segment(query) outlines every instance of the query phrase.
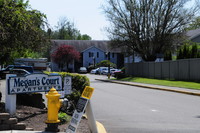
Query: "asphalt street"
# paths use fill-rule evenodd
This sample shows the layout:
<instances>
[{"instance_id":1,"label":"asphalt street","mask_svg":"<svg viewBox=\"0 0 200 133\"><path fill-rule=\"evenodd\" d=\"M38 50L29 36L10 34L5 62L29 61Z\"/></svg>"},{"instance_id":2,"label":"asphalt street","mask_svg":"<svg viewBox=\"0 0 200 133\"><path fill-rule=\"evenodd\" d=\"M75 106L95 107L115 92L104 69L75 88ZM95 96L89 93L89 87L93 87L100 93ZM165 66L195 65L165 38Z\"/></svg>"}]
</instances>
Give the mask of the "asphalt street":
<instances>
[{"instance_id":1,"label":"asphalt street","mask_svg":"<svg viewBox=\"0 0 200 133\"><path fill-rule=\"evenodd\" d=\"M105 76L94 75L86 74L90 78L91 84L90 86L95 88L95 90L91 100L95 117L96 117L96 120L102 123L106 129L108 133L171 133L200 133L200 97L170 92L163 91L131 86L105 82L95 80L95 78L105 78Z\"/></svg>"}]
</instances>

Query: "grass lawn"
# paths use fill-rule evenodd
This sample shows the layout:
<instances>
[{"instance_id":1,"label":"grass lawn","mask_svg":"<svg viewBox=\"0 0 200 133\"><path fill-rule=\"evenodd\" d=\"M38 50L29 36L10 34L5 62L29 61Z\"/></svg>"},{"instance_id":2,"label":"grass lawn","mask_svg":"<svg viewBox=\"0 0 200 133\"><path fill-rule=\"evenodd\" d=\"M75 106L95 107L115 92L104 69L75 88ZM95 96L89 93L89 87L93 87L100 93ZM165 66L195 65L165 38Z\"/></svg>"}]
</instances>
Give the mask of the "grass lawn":
<instances>
[{"instance_id":1,"label":"grass lawn","mask_svg":"<svg viewBox=\"0 0 200 133\"><path fill-rule=\"evenodd\" d=\"M133 77L129 77L125 78L119 80L126 81L134 82L143 83L152 84L161 85L168 86L179 87L183 88L196 89L200 89L200 83L194 82L180 81L168 80L152 79L147 78Z\"/></svg>"}]
</instances>

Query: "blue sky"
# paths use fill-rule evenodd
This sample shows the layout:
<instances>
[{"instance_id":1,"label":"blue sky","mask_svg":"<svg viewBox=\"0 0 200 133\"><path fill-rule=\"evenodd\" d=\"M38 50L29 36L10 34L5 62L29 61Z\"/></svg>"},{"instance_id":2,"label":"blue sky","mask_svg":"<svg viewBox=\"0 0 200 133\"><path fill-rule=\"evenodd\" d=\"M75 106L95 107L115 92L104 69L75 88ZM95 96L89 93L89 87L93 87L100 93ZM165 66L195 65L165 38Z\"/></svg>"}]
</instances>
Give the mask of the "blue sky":
<instances>
[{"instance_id":1,"label":"blue sky","mask_svg":"<svg viewBox=\"0 0 200 133\"><path fill-rule=\"evenodd\" d=\"M104 0L54 0L29 0L29 4L30 4L32 9L36 9L47 15L48 23L52 26L50 27L55 28L56 25L60 18L65 17L69 19L70 21L75 23L75 27L80 30L81 34L87 34L92 37L93 40L107 40L106 32L102 29L107 26L108 26L108 22L106 20L105 15L104 15L100 6L103 4Z\"/></svg>"},{"instance_id":2,"label":"blue sky","mask_svg":"<svg viewBox=\"0 0 200 133\"><path fill-rule=\"evenodd\" d=\"M51 28L55 28L56 25L60 18L65 17L69 19L70 21L75 23L75 27L80 30L81 34L86 34L92 37L93 40L108 40L107 35L106 37L106 32L103 27L109 26L109 22L107 21L105 16L101 8L101 6L105 0L29 0L29 3L33 9L36 9L47 15L47 17L48 21L51 26ZM192 1L188 2L188 6L195 1L194 0L190 0Z\"/></svg>"}]
</instances>

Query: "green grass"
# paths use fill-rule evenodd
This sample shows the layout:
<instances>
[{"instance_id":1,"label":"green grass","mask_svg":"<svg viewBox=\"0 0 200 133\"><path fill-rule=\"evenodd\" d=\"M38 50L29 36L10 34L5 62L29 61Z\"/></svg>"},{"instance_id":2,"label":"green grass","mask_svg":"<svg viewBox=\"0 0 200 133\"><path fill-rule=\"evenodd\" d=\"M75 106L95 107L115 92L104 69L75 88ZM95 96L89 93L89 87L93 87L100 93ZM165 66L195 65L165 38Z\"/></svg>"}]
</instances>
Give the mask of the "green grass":
<instances>
[{"instance_id":1,"label":"green grass","mask_svg":"<svg viewBox=\"0 0 200 133\"><path fill-rule=\"evenodd\" d=\"M152 84L159 85L168 86L179 87L183 88L196 89L200 89L200 83L194 82L180 81L168 80L152 79L147 78L133 77L129 77L125 78L119 80L126 81L134 82L143 83Z\"/></svg>"}]
</instances>

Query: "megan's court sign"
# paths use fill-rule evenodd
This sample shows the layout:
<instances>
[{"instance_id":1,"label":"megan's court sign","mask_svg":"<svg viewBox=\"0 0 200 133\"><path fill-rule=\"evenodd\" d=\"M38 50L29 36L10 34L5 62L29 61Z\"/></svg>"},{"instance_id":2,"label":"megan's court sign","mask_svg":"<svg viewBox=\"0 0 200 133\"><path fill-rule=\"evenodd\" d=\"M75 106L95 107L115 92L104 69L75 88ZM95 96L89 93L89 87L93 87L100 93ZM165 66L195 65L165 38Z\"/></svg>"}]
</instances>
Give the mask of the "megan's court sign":
<instances>
[{"instance_id":1,"label":"megan's court sign","mask_svg":"<svg viewBox=\"0 0 200 133\"><path fill-rule=\"evenodd\" d=\"M61 76L57 75L53 75L39 74L32 74L24 77L20 77L12 76L14 77L9 77L8 82L8 94L28 93L39 92L44 92L49 91L53 86L57 91L62 90L62 80Z\"/></svg>"}]
</instances>

